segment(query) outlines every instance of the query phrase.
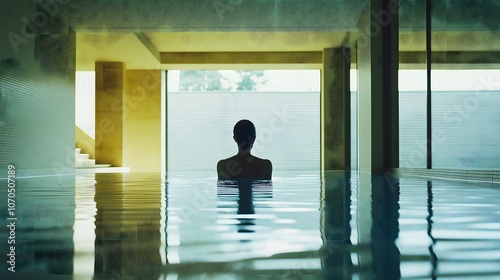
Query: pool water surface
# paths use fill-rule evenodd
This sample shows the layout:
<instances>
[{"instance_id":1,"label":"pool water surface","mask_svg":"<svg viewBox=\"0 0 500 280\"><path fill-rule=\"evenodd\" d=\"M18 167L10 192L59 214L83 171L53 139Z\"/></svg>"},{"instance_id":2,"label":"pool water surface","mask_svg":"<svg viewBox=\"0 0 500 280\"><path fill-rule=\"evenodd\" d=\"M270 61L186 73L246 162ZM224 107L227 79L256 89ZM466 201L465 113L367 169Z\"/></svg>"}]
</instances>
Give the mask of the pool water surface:
<instances>
[{"instance_id":1,"label":"pool water surface","mask_svg":"<svg viewBox=\"0 0 500 280\"><path fill-rule=\"evenodd\" d=\"M217 182L215 175L200 173L172 173L165 179L159 174L94 173L58 178L19 178L16 187L16 273L8 271L8 230L5 226L0 232L3 261L1 279L398 279L500 279L500 188L494 185L465 184L455 181L442 181L408 177L396 178L386 175L365 177L355 173L328 172L322 176L314 172L276 172L271 182ZM2 203L0 216L7 222L7 206ZM6 198L8 193L2 188L1 197Z\"/></svg>"}]
</instances>

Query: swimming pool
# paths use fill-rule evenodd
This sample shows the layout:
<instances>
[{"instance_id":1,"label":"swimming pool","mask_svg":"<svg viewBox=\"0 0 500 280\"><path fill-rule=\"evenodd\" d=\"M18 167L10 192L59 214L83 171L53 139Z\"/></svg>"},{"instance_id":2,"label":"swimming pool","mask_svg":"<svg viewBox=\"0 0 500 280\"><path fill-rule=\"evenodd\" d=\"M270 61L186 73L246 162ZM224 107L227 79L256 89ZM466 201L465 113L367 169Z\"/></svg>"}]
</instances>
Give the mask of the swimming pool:
<instances>
[{"instance_id":1,"label":"swimming pool","mask_svg":"<svg viewBox=\"0 0 500 280\"><path fill-rule=\"evenodd\" d=\"M199 173L170 173L165 184L159 174L81 174L58 181L48 178L32 178L20 179L17 186L16 257L16 273L8 272L6 261L8 231L3 226L1 247L4 264L1 274L16 278L70 276L74 279L347 279L431 279L498 279L500 275L500 190L493 185L474 185L407 177L396 179L386 176L365 178L354 173L329 172L322 178L318 172L276 172L272 184L264 184L251 188L247 185L217 185L215 175ZM1 212L3 220L7 219L7 207L2 205ZM8 197L3 188L2 197Z\"/></svg>"}]
</instances>

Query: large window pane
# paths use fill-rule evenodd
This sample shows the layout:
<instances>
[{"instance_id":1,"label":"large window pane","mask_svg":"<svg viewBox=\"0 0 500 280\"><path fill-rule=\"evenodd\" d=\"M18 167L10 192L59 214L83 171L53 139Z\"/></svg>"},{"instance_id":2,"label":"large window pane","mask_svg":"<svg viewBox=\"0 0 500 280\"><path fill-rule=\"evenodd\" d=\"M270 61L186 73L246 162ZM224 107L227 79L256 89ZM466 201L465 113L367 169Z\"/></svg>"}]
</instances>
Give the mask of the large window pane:
<instances>
[{"instance_id":1,"label":"large window pane","mask_svg":"<svg viewBox=\"0 0 500 280\"><path fill-rule=\"evenodd\" d=\"M425 89L426 81L426 75L425 70L402 70L398 72L400 84L399 89L399 116L400 138L400 166L407 168L425 168L427 155L426 148L427 143L426 126L426 106L427 98Z\"/></svg>"},{"instance_id":2,"label":"large window pane","mask_svg":"<svg viewBox=\"0 0 500 280\"><path fill-rule=\"evenodd\" d=\"M434 133L432 141L433 146L432 159L433 168L471 169L500 169L500 114L498 109L500 105L500 70L500 60L498 54L500 48L499 23L500 2L496 1L444 1L433 0L432 12L432 128Z\"/></svg>"},{"instance_id":3,"label":"large window pane","mask_svg":"<svg viewBox=\"0 0 500 280\"><path fill-rule=\"evenodd\" d=\"M425 11L425 1L420 1L400 0L399 17L399 70L399 140L400 162L399 166L405 168L425 168L427 157L427 137L426 124L427 120L426 109L427 98L426 93L426 85L427 83L425 57L426 48L425 39L426 22Z\"/></svg>"},{"instance_id":4,"label":"large window pane","mask_svg":"<svg viewBox=\"0 0 500 280\"><path fill-rule=\"evenodd\" d=\"M498 169L500 165L500 113L498 109L500 105L500 70L441 70L432 72L434 79L432 97L432 108L433 130L435 134L433 141L433 168L470 169Z\"/></svg>"},{"instance_id":5,"label":"large window pane","mask_svg":"<svg viewBox=\"0 0 500 280\"><path fill-rule=\"evenodd\" d=\"M351 142L351 170L358 170L358 104L357 73L357 69L350 69L350 90L351 88L350 103L351 107L350 108Z\"/></svg>"},{"instance_id":6,"label":"large window pane","mask_svg":"<svg viewBox=\"0 0 500 280\"><path fill-rule=\"evenodd\" d=\"M236 154L237 147L232 137L233 126L239 119L249 119L256 125L257 137L252 153L258 157L271 159L274 171L320 171L320 116L319 71L289 71L281 75L273 71L265 74L268 82L259 86L260 90L231 91L231 88L223 90L218 89L190 91L181 91L182 83L177 91L171 88L168 94L168 163L169 171L215 171L217 161ZM283 78L288 84L276 81ZM228 77L236 73L222 73ZM207 75L214 76L214 72ZM292 75L298 75L295 79Z\"/></svg>"}]
</instances>

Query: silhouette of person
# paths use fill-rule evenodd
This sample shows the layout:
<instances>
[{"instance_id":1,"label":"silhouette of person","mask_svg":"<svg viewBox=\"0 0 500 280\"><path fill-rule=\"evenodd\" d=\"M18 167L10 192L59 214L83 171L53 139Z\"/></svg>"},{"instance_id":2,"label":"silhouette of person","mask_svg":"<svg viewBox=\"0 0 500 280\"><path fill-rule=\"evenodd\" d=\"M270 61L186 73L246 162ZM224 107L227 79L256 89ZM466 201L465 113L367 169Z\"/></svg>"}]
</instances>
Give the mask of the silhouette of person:
<instances>
[{"instance_id":1,"label":"silhouette of person","mask_svg":"<svg viewBox=\"0 0 500 280\"><path fill-rule=\"evenodd\" d=\"M220 160L217 165L218 180L237 180L241 179L260 180L271 180L272 176L272 164L269 160L256 157L250 153L256 138L256 130L254 125L250 120L243 119L236 123L233 130L233 138L238 146L238 153L230 158Z\"/></svg>"}]
</instances>

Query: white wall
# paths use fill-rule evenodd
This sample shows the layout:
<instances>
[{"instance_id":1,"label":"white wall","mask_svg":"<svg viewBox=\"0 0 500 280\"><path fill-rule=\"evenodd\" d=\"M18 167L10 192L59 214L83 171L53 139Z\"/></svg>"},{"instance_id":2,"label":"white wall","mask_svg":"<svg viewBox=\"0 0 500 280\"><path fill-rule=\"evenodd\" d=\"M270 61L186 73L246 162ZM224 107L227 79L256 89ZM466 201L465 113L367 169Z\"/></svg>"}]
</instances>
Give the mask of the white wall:
<instances>
[{"instance_id":1,"label":"white wall","mask_svg":"<svg viewBox=\"0 0 500 280\"><path fill-rule=\"evenodd\" d=\"M95 71L77 71L76 74L75 102L75 121L77 126L93 138L95 138Z\"/></svg>"}]
</instances>

